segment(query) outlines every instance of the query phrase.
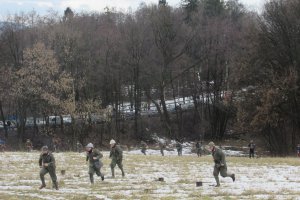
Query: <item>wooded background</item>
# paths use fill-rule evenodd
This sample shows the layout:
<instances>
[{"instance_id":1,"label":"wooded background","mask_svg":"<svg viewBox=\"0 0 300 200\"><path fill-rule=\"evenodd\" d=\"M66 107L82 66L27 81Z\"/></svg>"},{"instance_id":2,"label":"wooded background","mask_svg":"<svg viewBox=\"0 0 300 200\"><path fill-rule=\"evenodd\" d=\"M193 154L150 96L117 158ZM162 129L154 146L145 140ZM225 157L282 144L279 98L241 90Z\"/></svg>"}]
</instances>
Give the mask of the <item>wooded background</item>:
<instances>
[{"instance_id":1,"label":"wooded background","mask_svg":"<svg viewBox=\"0 0 300 200\"><path fill-rule=\"evenodd\" d=\"M4 124L4 137L9 137L9 128L5 121L12 115L16 119L17 135L20 145L28 137L32 138L41 135L53 137L68 137L74 146L78 140L83 143L92 135L101 143L106 138L146 140L153 131L170 138L207 139L223 139L227 136L241 134L262 135L272 153L278 155L286 155L293 151L299 141L300 119L299 71L300 67L300 0L272 0L266 3L262 13L249 12L237 0L183 0L180 7L170 7L164 0L155 5L141 4L139 8L133 12L122 12L108 8L103 12L78 13L67 7L64 13L50 12L42 17L35 12L10 15L0 24L0 100L1 118ZM58 127L49 125L49 116L71 115L73 121L68 127L62 121ZM158 111L153 115L141 115L142 111L148 110L150 104ZM130 104L132 112L125 117L121 107L126 103ZM47 122L44 126L37 126L36 119L41 117L45 118ZM34 126L29 128L25 125L29 116L34 118ZM92 114L103 117L98 123L92 120ZM174 109L169 110L167 100L174 100ZM182 109L187 100L192 105Z\"/></svg>"}]
</instances>

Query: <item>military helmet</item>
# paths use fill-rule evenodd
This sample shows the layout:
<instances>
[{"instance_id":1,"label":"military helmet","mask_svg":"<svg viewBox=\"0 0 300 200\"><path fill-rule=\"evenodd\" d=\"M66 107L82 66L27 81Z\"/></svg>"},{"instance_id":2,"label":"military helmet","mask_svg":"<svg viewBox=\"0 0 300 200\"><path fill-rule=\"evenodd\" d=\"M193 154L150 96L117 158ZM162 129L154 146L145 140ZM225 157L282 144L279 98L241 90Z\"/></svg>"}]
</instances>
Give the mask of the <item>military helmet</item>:
<instances>
[{"instance_id":1,"label":"military helmet","mask_svg":"<svg viewBox=\"0 0 300 200\"><path fill-rule=\"evenodd\" d=\"M116 144L115 140L111 139L113 140L110 140L110 145L115 144Z\"/></svg>"},{"instance_id":2,"label":"military helmet","mask_svg":"<svg viewBox=\"0 0 300 200\"><path fill-rule=\"evenodd\" d=\"M43 146L42 149L42 151L48 151L48 146Z\"/></svg>"},{"instance_id":3,"label":"military helmet","mask_svg":"<svg viewBox=\"0 0 300 200\"><path fill-rule=\"evenodd\" d=\"M208 146L211 147L215 147L215 146L214 142L210 141L212 142L209 142Z\"/></svg>"},{"instance_id":4,"label":"military helmet","mask_svg":"<svg viewBox=\"0 0 300 200\"><path fill-rule=\"evenodd\" d=\"M92 143L88 143L90 144L87 144L86 148L94 148L94 145Z\"/></svg>"}]
</instances>

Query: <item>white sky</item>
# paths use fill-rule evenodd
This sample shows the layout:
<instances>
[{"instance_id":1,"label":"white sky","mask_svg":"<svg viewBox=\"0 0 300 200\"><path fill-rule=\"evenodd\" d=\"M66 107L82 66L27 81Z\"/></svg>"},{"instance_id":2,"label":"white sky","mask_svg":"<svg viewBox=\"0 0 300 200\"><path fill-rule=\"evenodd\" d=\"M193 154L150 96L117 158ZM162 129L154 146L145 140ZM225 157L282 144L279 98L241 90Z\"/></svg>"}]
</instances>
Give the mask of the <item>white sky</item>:
<instances>
[{"instance_id":1,"label":"white sky","mask_svg":"<svg viewBox=\"0 0 300 200\"><path fill-rule=\"evenodd\" d=\"M61 12L67 7L71 7L71 9L77 12L86 11L98 11L102 12L106 6L110 7L114 7L120 10L127 11L129 8L136 9L140 3L145 2L147 5L152 3L157 4L159 0L0 0L0 16L4 16L10 13L10 14L17 13L22 11L26 12L34 10L41 14L47 13L46 12L51 9ZM253 10L260 11L263 5L266 0L240 0L240 2L244 4L248 9ZM167 0L169 5L178 7L182 0Z\"/></svg>"}]
</instances>

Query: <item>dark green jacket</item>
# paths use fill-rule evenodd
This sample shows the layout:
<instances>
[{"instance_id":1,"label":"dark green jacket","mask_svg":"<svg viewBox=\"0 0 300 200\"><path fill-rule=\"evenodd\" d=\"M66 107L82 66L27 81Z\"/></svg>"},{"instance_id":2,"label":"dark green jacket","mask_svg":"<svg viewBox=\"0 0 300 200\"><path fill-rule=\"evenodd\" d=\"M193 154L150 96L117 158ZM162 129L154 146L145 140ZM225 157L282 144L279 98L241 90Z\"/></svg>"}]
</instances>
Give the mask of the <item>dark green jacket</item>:
<instances>
[{"instance_id":1,"label":"dark green jacket","mask_svg":"<svg viewBox=\"0 0 300 200\"><path fill-rule=\"evenodd\" d=\"M102 163L99 161L103 156L102 152L101 154L99 150L95 149L93 149L91 153L87 153L86 161L89 161L89 165L92 166L93 166L98 162L100 162L100 166ZM96 159L92 158L95 157L96 157Z\"/></svg>"},{"instance_id":2,"label":"dark green jacket","mask_svg":"<svg viewBox=\"0 0 300 200\"><path fill-rule=\"evenodd\" d=\"M117 146L112 147L110 152L110 156L108 156L114 160L121 161L123 158L123 153L121 147L119 145L115 145Z\"/></svg>"},{"instance_id":3,"label":"dark green jacket","mask_svg":"<svg viewBox=\"0 0 300 200\"><path fill-rule=\"evenodd\" d=\"M176 145L177 150L182 150L182 144L179 142L177 142Z\"/></svg>"},{"instance_id":4,"label":"dark green jacket","mask_svg":"<svg viewBox=\"0 0 300 200\"><path fill-rule=\"evenodd\" d=\"M48 165L48 167L54 167L55 169L55 159L52 153L48 152L50 153L45 154L41 154L39 160L39 166L43 166L42 165L47 163Z\"/></svg>"},{"instance_id":5,"label":"dark green jacket","mask_svg":"<svg viewBox=\"0 0 300 200\"><path fill-rule=\"evenodd\" d=\"M102 162L100 162L100 158L104 157L103 156L102 152L101 154L100 151L97 149L93 149L91 153L87 153L86 157L86 161L89 161L89 164L91 167L94 166L98 168L103 166ZM96 157L96 159L93 158Z\"/></svg>"},{"instance_id":6,"label":"dark green jacket","mask_svg":"<svg viewBox=\"0 0 300 200\"><path fill-rule=\"evenodd\" d=\"M221 166L222 165L226 166L225 154L224 153L222 150L215 147L214 151L212 153L213 158L215 163L215 165Z\"/></svg>"}]
</instances>

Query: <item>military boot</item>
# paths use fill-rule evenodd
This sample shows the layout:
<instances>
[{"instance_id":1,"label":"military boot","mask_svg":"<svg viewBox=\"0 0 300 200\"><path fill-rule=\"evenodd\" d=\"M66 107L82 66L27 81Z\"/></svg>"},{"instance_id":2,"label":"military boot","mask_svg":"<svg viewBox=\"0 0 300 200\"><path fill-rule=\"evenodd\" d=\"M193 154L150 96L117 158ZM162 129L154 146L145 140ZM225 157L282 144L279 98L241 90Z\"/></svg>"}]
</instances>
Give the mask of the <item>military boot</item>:
<instances>
[{"instance_id":1,"label":"military boot","mask_svg":"<svg viewBox=\"0 0 300 200\"><path fill-rule=\"evenodd\" d=\"M40 189L42 189L46 187L45 180L43 176L40 176L42 184L39 188Z\"/></svg>"},{"instance_id":2,"label":"military boot","mask_svg":"<svg viewBox=\"0 0 300 200\"><path fill-rule=\"evenodd\" d=\"M217 183L215 187L220 187L219 177L217 176L213 177L215 178L216 182Z\"/></svg>"},{"instance_id":3,"label":"military boot","mask_svg":"<svg viewBox=\"0 0 300 200\"><path fill-rule=\"evenodd\" d=\"M89 174L91 184L94 184L94 179L93 174Z\"/></svg>"},{"instance_id":4,"label":"military boot","mask_svg":"<svg viewBox=\"0 0 300 200\"><path fill-rule=\"evenodd\" d=\"M235 174L232 174L231 177L233 181L234 183L235 181Z\"/></svg>"},{"instance_id":5,"label":"military boot","mask_svg":"<svg viewBox=\"0 0 300 200\"><path fill-rule=\"evenodd\" d=\"M57 190L59 190L58 185L58 183L56 182L53 183L53 188Z\"/></svg>"},{"instance_id":6,"label":"military boot","mask_svg":"<svg viewBox=\"0 0 300 200\"><path fill-rule=\"evenodd\" d=\"M47 185L43 184L38 188L41 189L42 189L46 187L46 186Z\"/></svg>"}]
</instances>

